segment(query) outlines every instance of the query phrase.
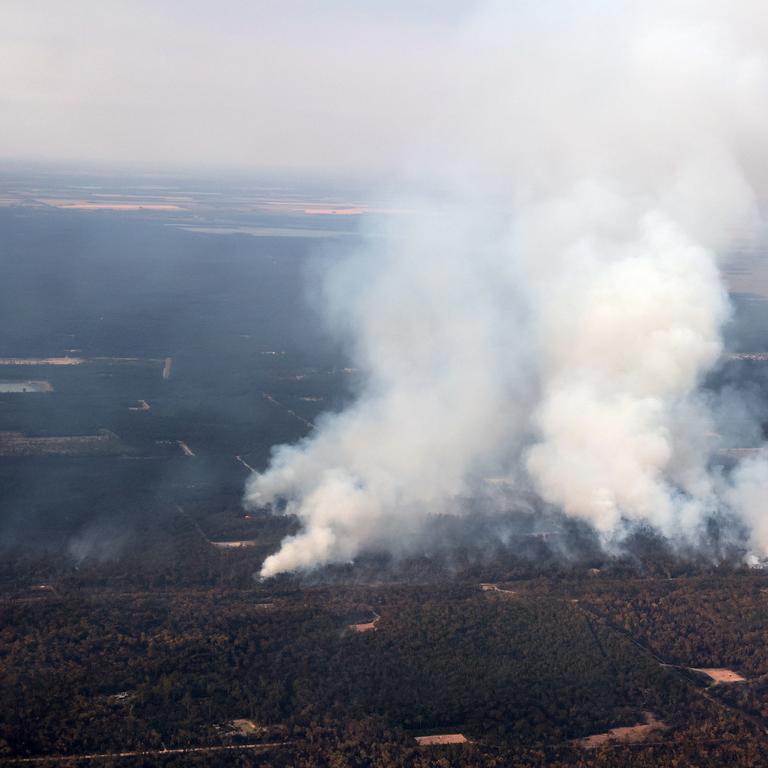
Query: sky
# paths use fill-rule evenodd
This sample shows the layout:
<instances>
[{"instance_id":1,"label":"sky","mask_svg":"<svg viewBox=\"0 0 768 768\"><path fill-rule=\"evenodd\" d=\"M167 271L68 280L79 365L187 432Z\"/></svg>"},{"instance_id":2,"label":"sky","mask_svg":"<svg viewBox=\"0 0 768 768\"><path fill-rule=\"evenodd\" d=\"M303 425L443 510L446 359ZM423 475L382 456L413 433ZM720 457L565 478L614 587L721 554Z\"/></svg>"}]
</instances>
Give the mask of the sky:
<instances>
[{"instance_id":1,"label":"sky","mask_svg":"<svg viewBox=\"0 0 768 768\"><path fill-rule=\"evenodd\" d=\"M594 148L581 154L587 162L611 150L619 131L644 130L648 118L628 99L633 83L617 89L617 73L607 65L639 30L668 26L684 37L707 39L699 27L712 24L716 39L735 32L741 46L768 38L768 16L756 0L675 0L647 3L623 0L601 3L567 0L267 0L1 0L0 5L0 160L57 162L77 166L98 164L161 169L315 172L362 176L387 174L413 178L453 165L451 173L466 175L468 165L485 177L502 162L517 168L536 143L536 163L548 156L547 147L562 155L563 114L577 110L605 111L607 98L625 99L626 124L595 134ZM654 42L685 51L673 72L681 78L697 72L698 58L686 39ZM665 80L669 73L654 69L652 57L643 77ZM696 100L701 88L686 86ZM668 93L678 93L673 78Z\"/></svg>"},{"instance_id":2,"label":"sky","mask_svg":"<svg viewBox=\"0 0 768 768\"><path fill-rule=\"evenodd\" d=\"M3 0L0 8L0 159L18 160L226 168L337 171L343 173L380 172L411 151L416 156L418 143L438 132L452 72L460 63L455 40L479 6L471 0L390 0L378 3L347 0L226 0L167 0L161 3L138 0Z\"/></svg>"}]
</instances>

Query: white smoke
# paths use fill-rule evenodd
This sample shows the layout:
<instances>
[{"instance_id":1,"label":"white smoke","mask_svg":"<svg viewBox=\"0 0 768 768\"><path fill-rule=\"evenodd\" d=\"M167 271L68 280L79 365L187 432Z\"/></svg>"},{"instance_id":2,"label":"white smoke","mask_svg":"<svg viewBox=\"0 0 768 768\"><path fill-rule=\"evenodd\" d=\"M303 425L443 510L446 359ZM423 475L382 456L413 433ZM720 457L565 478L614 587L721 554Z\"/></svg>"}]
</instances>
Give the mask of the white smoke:
<instances>
[{"instance_id":1,"label":"white smoke","mask_svg":"<svg viewBox=\"0 0 768 768\"><path fill-rule=\"evenodd\" d=\"M454 42L449 82L435 83L448 94L439 132L423 138L416 125L409 169L451 182L448 197L397 206L411 210L372 234L368 249L331 269L325 299L331 322L353 338L353 354L367 382L356 403L341 414L326 416L305 441L275 449L271 466L248 483L246 502L257 506L285 498L304 526L264 563L262 576L351 559L365 546L395 546L436 511L461 511L461 498L480 491L483 478L504 473L513 483L530 483L544 500L610 534L626 520L644 520L673 537L694 539L705 516L725 504L750 525L756 550L766 551L768 538L754 503L768 471L762 458L734 473L727 489L708 472L712 417L698 393L699 383L721 354L721 327L730 314L717 258L754 226L765 188L768 123L768 33L757 3L684 2L545 2L533 10L517 3L488 4Z\"/></svg>"}]
</instances>

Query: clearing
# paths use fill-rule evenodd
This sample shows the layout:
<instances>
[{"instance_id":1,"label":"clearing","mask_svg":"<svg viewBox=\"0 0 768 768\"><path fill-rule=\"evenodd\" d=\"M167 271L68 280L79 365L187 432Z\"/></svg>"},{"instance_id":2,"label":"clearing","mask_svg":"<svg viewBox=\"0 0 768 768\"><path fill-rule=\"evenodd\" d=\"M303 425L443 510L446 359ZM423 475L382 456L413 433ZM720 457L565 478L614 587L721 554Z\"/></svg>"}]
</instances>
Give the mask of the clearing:
<instances>
[{"instance_id":1,"label":"clearing","mask_svg":"<svg viewBox=\"0 0 768 768\"><path fill-rule=\"evenodd\" d=\"M716 684L725 683L730 683L747 682L746 678L734 671L727 668L688 668L694 671L703 673L713 680Z\"/></svg>"},{"instance_id":2,"label":"clearing","mask_svg":"<svg viewBox=\"0 0 768 768\"><path fill-rule=\"evenodd\" d=\"M84 362L84 358L72 357L65 357L31 358L18 358L14 357L0 358L0 366L35 365L49 365L53 366L74 365L78 365Z\"/></svg>"},{"instance_id":3,"label":"clearing","mask_svg":"<svg viewBox=\"0 0 768 768\"><path fill-rule=\"evenodd\" d=\"M467 739L462 733L455 733L451 734L440 734L414 737L419 746L428 746L452 744L460 744L467 743Z\"/></svg>"},{"instance_id":4,"label":"clearing","mask_svg":"<svg viewBox=\"0 0 768 768\"><path fill-rule=\"evenodd\" d=\"M595 749L610 741L636 742L643 741L653 733L666 730L669 726L657 719L652 712L642 712L646 722L612 729L603 733L597 733L582 739L576 739L574 744L585 749Z\"/></svg>"},{"instance_id":5,"label":"clearing","mask_svg":"<svg viewBox=\"0 0 768 768\"><path fill-rule=\"evenodd\" d=\"M575 740L574 745L587 749L591 749L599 747L610 741L616 741L630 743L643 741L654 732L658 732L668 729L667 725L658 719L650 712L643 712L645 722L634 726L620 727L612 729L606 732Z\"/></svg>"},{"instance_id":6,"label":"clearing","mask_svg":"<svg viewBox=\"0 0 768 768\"><path fill-rule=\"evenodd\" d=\"M348 625L349 629L355 632L363 633L377 630L376 626L381 617L380 615L371 609L371 612L373 616L371 621L355 623Z\"/></svg>"},{"instance_id":7,"label":"clearing","mask_svg":"<svg viewBox=\"0 0 768 768\"><path fill-rule=\"evenodd\" d=\"M96 435L36 437L27 436L20 432L0 432L0 456L35 456L58 455L111 455L123 453L125 449L117 435L106 429L100 429Z\"/></svg>"},{"instance_id":8,"label":"clearing","mask_svg":"<svg viewBox=\"0 0 768 768\"><path fill-rule=\"evenodd\" d=\"M483 592L496 592L511 595L515 595L518 593L516 591L507 589L500 588L497 584L493 583L481 583L480 587Z\"/></svg>"},{"instance_id":9,"label":"clearing","mask_svg":"<svg viewBox=\"0 0 768 768\"><path fill-rule=\"evenodd\" d=\"M192 457L196 455L190 448L186 442L177 439L177 444L181 449L185 456Z\"/></svg>"},{"instance_id":10,"label":"clearing","mask_svg":"<svg viewBox=\"0 0 768 768\"><path fill-rule=\"evenodd\" d=\"M213 546L220 549L245 548L256 546L259 543L258 540L237 540L235 541L210 541L209 543Z\"/></svg>"},{"instance_id":11,"label":"clearing","mask_svg":"<svg viewBox=\"0 0 768 768\"><path fill-rule=\"evenodd\" d=\"M241 718L232 720L230 724L231 728L240 735L247 737L261 735L266 729L259 726L250 719Z\"/></svg>"},{"instance_id":12,"label":"clearing","mask_svg":"<svg viewBox=\"0 0 768 768\"><path fill-rule=\"evenodd\" d=\"M53 391L53 388L49 381L35 380L20 381L18 380L0 380L0 394L13 393L48 393Z\"/></svg>"}]
</instances>

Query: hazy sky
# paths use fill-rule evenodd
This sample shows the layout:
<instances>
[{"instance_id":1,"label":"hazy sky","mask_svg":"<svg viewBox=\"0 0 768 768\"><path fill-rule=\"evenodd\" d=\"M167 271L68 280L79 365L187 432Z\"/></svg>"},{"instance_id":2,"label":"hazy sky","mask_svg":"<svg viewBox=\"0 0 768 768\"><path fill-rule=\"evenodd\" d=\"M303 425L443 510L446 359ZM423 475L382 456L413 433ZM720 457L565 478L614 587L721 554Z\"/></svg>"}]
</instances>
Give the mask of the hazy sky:
<instances>
[{"instance_id":1,"label":"hazy sky","mask_svg":"<svg viewBox=\"0 0 768 768\"><path fill-rule=\"evenodd\" d=\"M417 178L447 168L467 185L467 169L517 178L519 168L533 158L542 177L548 176L541 163L574 163L593 172L633 140L643 152L656 131L667 129L666 122L696 111L704 124L727 118L706 108L711 87L723 88L738 98L726 66L733 50L764 50L768 21L762 0L667 0L641 3L631 0L192 0L0 0L0 158L207 168L266 169L351 173L393 173ZM642 110L646 88L667 92L667 102L660 113ZM563 117L585 113L595 117L581 134L571 127L585 122ZM563 147L563 133L572 133L574 146ZM606 109L618 99L624 102L620 109Z\"/></svg>"},{"instance_id":2,"label":"hazy sky","mask_svg":"<svg viewBox=\"0 0 768 768\"><path fill-rule=\"evenodd\" d=\"M431 123L451 81L450 72L456 64L455 37L478 5L470 0L389 0L380 3L351 0L169 0L160 3L140 0L4 0L0 5L0 152L1 158L258 168L262 167L351 171L381 170L403 153L414 134L428 135L440 127Z\"/></svg>"}]
</instances>

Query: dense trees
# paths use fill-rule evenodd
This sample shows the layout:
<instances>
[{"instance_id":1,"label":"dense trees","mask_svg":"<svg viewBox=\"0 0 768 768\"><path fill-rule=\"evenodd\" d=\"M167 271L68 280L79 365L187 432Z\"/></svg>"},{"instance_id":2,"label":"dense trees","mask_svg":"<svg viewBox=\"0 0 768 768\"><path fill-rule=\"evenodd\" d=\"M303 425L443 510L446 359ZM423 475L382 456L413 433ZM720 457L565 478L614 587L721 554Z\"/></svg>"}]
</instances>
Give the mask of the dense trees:
<instances>
[{"instance_id":1,"label":"dense trees","mask_svg":"<svg viewBox=\"0 0 768 768\"><path fill-rule=\"evenodd\" d=\"M510 754L521 764L579 764L580 752L566 745L572 738L639 721L642 710L652 710L674 728L664 738L667 750L683 750L682 733L718 749L735 748L734 738L762 750L749 723L701 696L696 688L559 595L482 593L475 584L455 583L443 586L319 587L273 594L265 588L135 591L102 589L9 598L2 603L0 640L1 740L5 754L54 754L226 743L236 739L224 724L241 716L268 727L257 738L292 742L285 749L238 756L242 765L438 765L441 754L453 765L507 765ZM462 730L474 744L428 751L414 747L413 733L448 730ZM372 608L381 616L376 632L356 635L347 629L348 616ZM606 608L608 594L595 587L590 599ZM609 752L595 764L611 765ZM162 764L182 764L169 755ZM217 765L215 755L208 755L206 765ZM659 754L660 747L648 747L648 755Z\"/></svg>"}]
</instances>

